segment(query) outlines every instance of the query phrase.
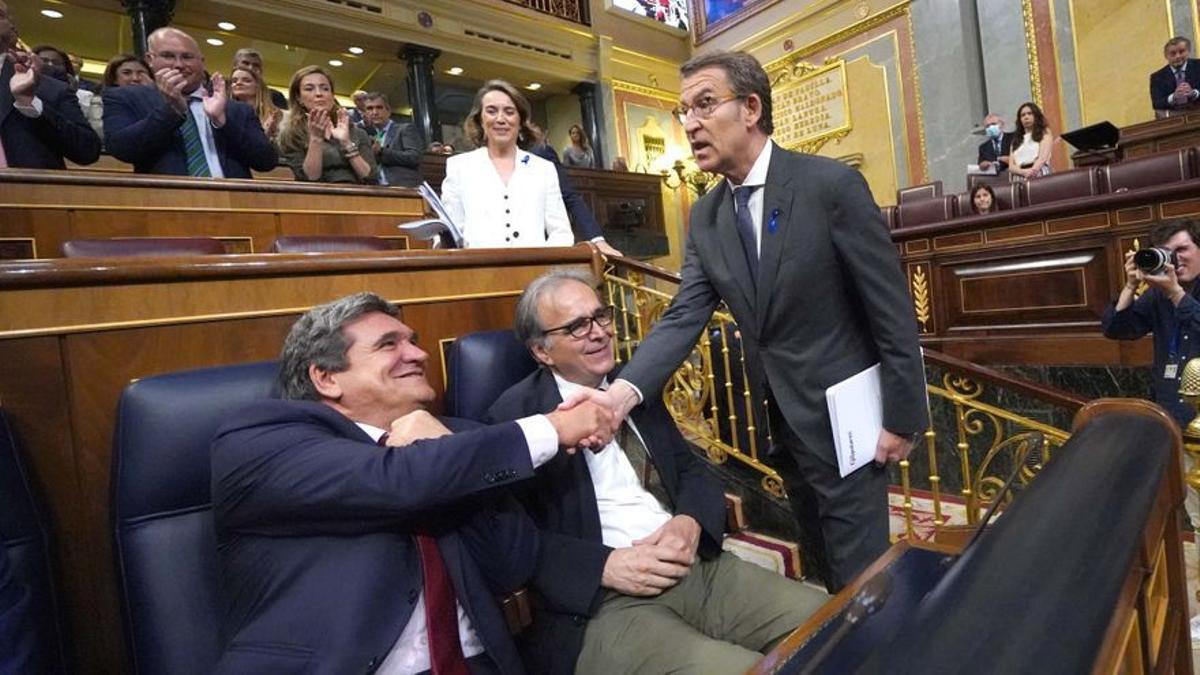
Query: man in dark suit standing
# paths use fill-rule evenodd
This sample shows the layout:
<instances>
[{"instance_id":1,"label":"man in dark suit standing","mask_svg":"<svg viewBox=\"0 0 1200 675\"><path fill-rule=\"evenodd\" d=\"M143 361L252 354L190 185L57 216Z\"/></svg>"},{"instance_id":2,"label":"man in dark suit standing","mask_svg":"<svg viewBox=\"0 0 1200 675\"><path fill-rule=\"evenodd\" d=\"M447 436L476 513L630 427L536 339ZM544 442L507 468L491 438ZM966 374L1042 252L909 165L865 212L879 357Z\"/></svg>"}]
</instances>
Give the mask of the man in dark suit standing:
<instances>
[{"instance_id":1,"label":"man in dark suit standing","mask_svg":"<svg viewBox=\"0 0 1200 675\"><path fill-rule=\"evenodd\" d=\"M204 57L197 43L188 34L173 28L161 28L149 35L147 59L154 74L156 87L127 87L107 88L104 93L105 147L118 159L132 163L136 172L214 178L253 178L249 170L268 171L276 167L278 156L251 106L227 98L223 77L218 73L212 76L211 83L205 84Z\"/></svg>"},{"instance_id":2,"label":"man in dark suit standing","mask_svg":"<svg viewBox=\"0 0 1200 675\"><path fill-rule=\"evenodd\" d=\"M1003 131L1004 120L998 115L990 114L984 119L983 126L987 139L979 145L977 162L980 169L987 172L995 163L997 173L1007 171L1010 152L1015 133Z\"/></svg>"},{"instance_id":3,"label":"man in dark suit standing","mask_svg":"<svg viewBox=\"0 0 1200 675\"><path fill-rule=\"evenodd\" d=\"M17 31L9 16L7 4L0 0L0 73L0 168L13 167L48 169L65 169L64 157L78 164L92 164L98 159L101 147L100 140L83 117L77 98L64 82L41 75L42 63L36 56L16 47Z\"/></svg>"},{"instance_id":4,"label":"man in dark suit standing","mask_svg":"<svg viewBox=\"0 0 1200 675\"><path fill-rule=\"evenodd\" d=\"M491 427L434 417L423 409L435 396L423 373L427 356L415 343L415 333L398 319L398 310L374 294L360 293L314 308L297 320L284 344L279 371L283 400L264 400L236 414L216 433L212 457L213 503L223 596L226 602L223 632L229 639L217 672L437 673L522 673L523 669L494 595L515 589L531 575L539 545L536 528L501 489L529 477L563 447L606 442L611 416L597 406L576 415L557 411Z\"/></svg>"},{"instance_id":5,"label":"man in dark suit standing","mask_svg":"<svg viewBox=\"0 0 1200 675\"><path fill-rule=\"evenodd\" d=\"M1179 36L1170 39L1164 46L1164 55L1168 64L1150 75L1150 93L1153 109L1168 112L1195 106L1200 99L1200 60L1190 58L1191 41L1187 38Z\"/></svg>"},{"instance_id":6,"label":"man in dark suit standing","mask_svg":"<svg viewBox=\"0 0 1200 675\"><path fill-rule=\"evenodd\" d=\"M612 441L599 451L558 456L537 469L537 478L519 493L544 539L531 586L537 591L534 623L523 637L523 651L529 670L539 673L619 674L683 672L742 673L823 604L826 595L721 551L726 508L720 484L685 441L659 398L633 411ZM571 270L555 270L531 282L517 304L517 333L543 366L503 394L488 412L494 420L507 420L554 409L577 390L604 387L613 368L612 307L602 305L589 275Z\"/></svg>"},{"instance_id":7,"label":"man in dark suit standing","mask_svg":"<svg viewBox=\"0 0 1200 675\"><path fill-rule=\"evenodd\" d=\"M825 554L830 570L826 582L831 591L841 588L887 548L889 542L886 463L906 458L916 435L927 427L924 380L915 317L894 246L867 185L860 173L835 160L790 152L773 145L770 82L760 64L748 54L719 52L701 55L684 64L680 114L699 168L725 176L725 181L693 206L679 290L670 306L604 397L619 417L649 397L657 397L666 380L688 354L720 301L725 303L738 324L754 401L767 401L775 454L807 545ZM864 370L880 362L884 428L875 447L875 463L840 478L825 395L826 388Z\"/></svg>"},{"instance_id":8,"label":"man in dark suit standing","mask_svg":"<svg viewBox=\"0 0 1200 675\"><path fill-rule=\"evenodd\" d=\"M365 129L374 136L372 144L380 170L379 183L386 186L418 187L422 181L419 169L425 146L421 133L415 124L397 122L391 118L391 108L385 95L381 93L368 93L364 103Z\"/></svg>"}]
</instances>

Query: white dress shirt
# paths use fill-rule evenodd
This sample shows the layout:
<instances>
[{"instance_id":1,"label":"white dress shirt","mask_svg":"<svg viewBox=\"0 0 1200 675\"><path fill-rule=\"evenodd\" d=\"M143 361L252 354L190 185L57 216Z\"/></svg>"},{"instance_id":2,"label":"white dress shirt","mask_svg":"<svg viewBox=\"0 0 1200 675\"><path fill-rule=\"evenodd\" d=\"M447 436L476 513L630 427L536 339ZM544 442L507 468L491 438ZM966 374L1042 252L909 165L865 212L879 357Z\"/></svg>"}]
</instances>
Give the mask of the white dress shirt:
<instances>
[{"instance_id":1,"label":"white dress shirt","mask_svg":"<svg viewBox=\"0 0 1200 675\"><path fill-rule=\"evenodd\" d=\"M603 544L613 548L632 547L633 541L651 534L673 517L656 498L643 487L636 471L615 438L597 453L581 449L586 461L596 497ZM565 400L584 386L565 380L555 372L554 376L561 397ZM645 440L629 417L625 421L646 446ZM607 388L607 380L600 388Z\"/></svg>"},{"instance_id":2,"label":"white dress shirt","mask_svg":"<svg viewBox=\"0 0 1200 675\"><path fill-rule=\"evenodd\" d=\"M203 107L203 98L207 93L204 87L199 87L187 96L189 112L195 120L211 176L215 178L224 178L223 170L216 148L212 125Z\"/></svg>"},{"instance_id":3,"label":"white dress shirt","mask_svg":"<svg viewBox=\"0 0 1200 675\"><path fill-rule=\"evenodd\" d=\"M424 595L423 589L419 594L411 616L389 653L376 672L380 675L410 675L431 669ZM525 437L532 463L535 468L548 461L558 452L558 436L553 426L545 416L539 415L520 419L516 421ZM484 648L461 604L456 602L460 644L464 658L469 658L484 652ZM363 423L355 423L377 443L386 430Z\"/></svg>"},{"instance_id":4,"label":"white dress shirt","mask_svg":"<svg viewBox=\"0 0 1200 675\"><path fill-rule=\"evenodd\" d=\"M507 184L502 181L488 154L487 147L447 158L441 198L447 213L462 232L465 248L483 248L569 246L574 245L574 237L562 198L556 170L552 163L523 150L516 150L515 168Z\"/></svg>"},{"instance_id":5,"label":"white dress shirt","mask_svg":"<svg viewBox=\"0 0 1200 675\"><path fill-rule=\"evenodd\" d=\"M761 258L762 227L765 184L771 156L773 141L768 139L758 157L748 173L744 182L740 185L734 185L727 177L727 182L732 194L735 189L742 186L758 186L750 195L748 202L748 208L752 219L757 251ZM736 213L736 200L734 209Z\"/></svg>"}]
</instances>

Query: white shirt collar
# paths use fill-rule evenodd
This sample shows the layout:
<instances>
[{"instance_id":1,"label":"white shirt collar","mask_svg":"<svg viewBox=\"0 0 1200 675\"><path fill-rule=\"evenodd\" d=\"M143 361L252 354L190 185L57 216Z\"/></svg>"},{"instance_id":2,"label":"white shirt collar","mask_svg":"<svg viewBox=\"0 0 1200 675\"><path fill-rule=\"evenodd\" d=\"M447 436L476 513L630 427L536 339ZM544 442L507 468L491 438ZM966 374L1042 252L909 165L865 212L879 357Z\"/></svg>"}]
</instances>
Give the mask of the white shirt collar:
<instances>
[{"instance_id":1,"label":"white shirt collar","mask_svg":"<svg viewBox=\"0 0 1200 675\"><path fill-rule=\"evenodd\" d=\"M379 440L386 432L386 430L364 423L356 422L356 425L361 429L377 444Z\"/></svg>"},{"instance_id":2,"label":"white shirt collar","mask_svg":"<svg viewBox=\"0 0 1200 675\"><path fill-rule=\"evenodd\" d=\"M732 181L727 181L730 187L731 191L743 185L750 186L761 186L765 184L771 156L773 142L769 137L756 160L748 173L744 182L740 185L733 184Z\"/></svg>"},{"instance_id":3,"label":"white shirt collar","mask_svg":"<svg viewBox=\"0 0 1200 675\"><path fill-rule=\"evenodd\" d=\"M551 368L551 372L554 378L561 396L565 401L572 394L587 387L584 385L568 381ZM606 390L609 384L606 376L597 388L601 390Z\"/></svg>"}]
</instances>

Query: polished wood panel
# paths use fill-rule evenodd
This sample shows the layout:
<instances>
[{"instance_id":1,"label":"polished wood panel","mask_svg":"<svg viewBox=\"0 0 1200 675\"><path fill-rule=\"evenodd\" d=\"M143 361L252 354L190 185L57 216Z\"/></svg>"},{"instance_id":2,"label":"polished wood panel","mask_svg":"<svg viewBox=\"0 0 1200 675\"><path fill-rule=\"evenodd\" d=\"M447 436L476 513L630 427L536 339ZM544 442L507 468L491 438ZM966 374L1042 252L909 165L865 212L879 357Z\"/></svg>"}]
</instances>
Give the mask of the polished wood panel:
<instances>
[{"instance_id":1,"label":"polished wood panel","mask_svg":"<svg viewBox=\"0 0 1200 675\"><path fill-rule=\"evenodd\" d=\"M1147 234L1162 220L1200 214L1200 179L1086 198L1060 201L1009 211L893 230L892 237L902 252L901 257L924 345L981 364L1060 365L1147 365L1152 351L1147 339L1132 344L1108 340L1100 334L1100 317L1123 283L1123 256L1137 238L1141 246L1149 245Z\"/></svg>"},{"instance_id":2,"label":"polished wood panel","mask_svg":"<svg viewBox=\"0 0 1200 675\"><path fill-rule=\"evenodd\" d=\"M9 170L0 171L0 242L7 238L33 237L38 257L59 257L62 242L69 239L150 236L212 236L224 240L229 253L266 252L277 236L319 234L400 237L396 225L424 217L425 204L414 189L331 185L265 180L218 180L79 171ZM423 242L412 242L398 238L398 247L427 247ZM10 245L0 250L14 257L24 250Z\"/></svg>"},{"instance_id":3,"label":"polished wood panel","mask_svg":"<svg viewBox=\"0 0 1200 675\"><path fill-rule=\"evenodd\" d=\"M428 378L441 392L443 381L438 342L473 330L510 328L515 300L527 282L552 267L567 266L599 273L602 262L590 246L569 248L457 251L368 252L349 254L283 255L259 254L166 259L51 259L0 263L0 399L29 457L35 482L51 508L61 585L82 673L126 672L110 541L109 486L114 415L120 392L131 380L169 371L276 358L285 334L297 315L315 304L368 289L400 304L404 320L418 330L429 354Z\"/></svg>"},{"instance_id":4,"label":"polished wood panel","mask_svg":"<svg viewBox=\"0 0 1200 675\"><path fill-rule=\"evenodd\" d=\"M1164 151L1200 145L1200 110L1192 110L1185 113L1128 126L1121 129L1117 148L1102 152L1092 153L1077 151L1071 155L1075 168L1107 164L1144 156Z\"/></svg>"}]
</instances>

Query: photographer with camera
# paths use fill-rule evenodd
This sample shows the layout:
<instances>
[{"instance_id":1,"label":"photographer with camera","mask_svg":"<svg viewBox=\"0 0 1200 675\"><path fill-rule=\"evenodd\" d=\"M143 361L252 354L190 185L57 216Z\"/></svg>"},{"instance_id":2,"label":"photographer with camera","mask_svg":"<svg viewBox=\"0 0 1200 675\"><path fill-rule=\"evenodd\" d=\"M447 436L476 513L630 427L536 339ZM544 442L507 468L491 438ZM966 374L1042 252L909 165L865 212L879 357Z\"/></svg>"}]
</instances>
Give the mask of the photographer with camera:
<instances>
[{"instance_id":1,"label":"photographer with camera","mask_svg":"<svg viewBox=\"0 0 1200 675\"><path fill-rule=\"evenodd\" d=\"M1151 243L1156 248L1127 253L1125 257L1126 282L1116 302L1108 308L1101 321L1105 336L1113 339L1132 340L1154 332L1154 355L1152 400L1165 408L1183 428L1195 417L1195 410L1183 401L1178 392L1183 365L1190 359L1200 355L1200 303L1197 299L1195 279L1200 271L1200 224L1193 220L1175 220L1160 224L1150 234ZM1143 281L1150 287L1135 300L1135 291Z\"/></svg>"}]
</instances>

